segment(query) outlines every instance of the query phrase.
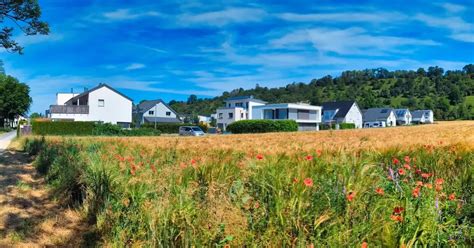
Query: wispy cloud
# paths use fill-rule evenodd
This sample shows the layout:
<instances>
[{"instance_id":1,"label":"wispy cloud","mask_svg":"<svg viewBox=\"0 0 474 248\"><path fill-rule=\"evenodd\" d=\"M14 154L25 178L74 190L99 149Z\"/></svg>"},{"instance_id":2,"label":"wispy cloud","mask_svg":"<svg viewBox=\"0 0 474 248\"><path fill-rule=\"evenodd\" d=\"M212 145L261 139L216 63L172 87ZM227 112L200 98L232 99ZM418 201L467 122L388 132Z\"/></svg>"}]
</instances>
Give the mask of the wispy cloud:
<instances>
[{"instance_id":1,"label":"wispy cloud","mask_svg":"<svg viewBox=\"0 0 474 248\"><path fill-rule=\"evenodd\" d=\"M178 17L178 23L181 25L192 25L215 26L220 27L225 26L231 24L244 23L259 22L268 15L264 10L255 8L228 8L223 10L206 12L197 14L191 13L187 13L183 14Z\"/></svg>"},{"instance_id":2,"label":"wispy cloud","mask_svg":"<svg viewBox=\"0 0 474 248\"><path fill-rule=\"evenodd\" d=\"M137 63L133 63L129 65L125 68L125 70L129 70L128 71L141 69L146 67L146 65L145 64Z\"/></svg>"},{"instance_id":3,"label":"wispy cloud","mask_svg":"<svg viewBox=\"0 0 474 248\"><path fill-rule=\"evenodd\" d=\"M466 42L474 42L473 35L474 37L474 24L467 22L460 17L459 16L441 17L424 14L416 14L415 19L423 23L428 26L441 29L445 29L451 32L449 36L453 39Z\"/></svg>"},{"instance_id":4,"label":"wispy cloud","mask_svg":"<svg viewBox=\"0 0 474 248\"><path fill-rule=\"evenodd\" d=\"M122 8L124 9L118 9L110 11L103 12L99 14L88 16L87 19L94 22L105 22L126 21L133 20L141 18L150 17L159 17L164 15L159 12L141 9Z\"/></svg>"},{"instance_id":5,"label":"wispy cloud","mask_svg":"<svg viewBox=\"0 0 474 248\"><path fill-rule=\"evenodd\" d=\"M457 13L462 12L466 10L466 7L462 5L451 3L443 3L439 5L441 6L447 11L453 13Z\"/></svg>"},{"instance_id":6,"label":"wispy cloud","mask_svg":"<svg viewBox=\"0 0 474 248\"><path fill-rule=\"evenodd\" d=\"M396 12L335 12L333 13L317 13L309 14L287 13L278 14L277 16L282 19L287 21L294 22L334 22L339 23L343 22L348 23L362 22L377 23L391 23L402 20L407 18L407 16L403 14Z\"/></svg>"}]
</instances>

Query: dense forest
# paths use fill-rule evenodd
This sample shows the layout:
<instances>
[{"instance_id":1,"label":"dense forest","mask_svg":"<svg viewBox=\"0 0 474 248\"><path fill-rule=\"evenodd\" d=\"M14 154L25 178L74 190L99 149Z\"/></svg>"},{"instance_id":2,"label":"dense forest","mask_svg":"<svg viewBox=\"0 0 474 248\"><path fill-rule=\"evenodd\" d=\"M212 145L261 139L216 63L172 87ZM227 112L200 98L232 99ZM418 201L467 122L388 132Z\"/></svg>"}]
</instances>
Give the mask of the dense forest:
<instances>
[{"instance_id":1,"label":"dense forest","mask_svg":"<svg viewBox=\"0 0 474 248\"><path fill-rule=\"evenodd\" d=\"M273 103L286 102L306 102L316 105L326 101L341 100L356 100L361 108L384 107L418 109L433 109L436 119L450 120L455 119L474 119L474 64L465 65L461 70L451 70L447 71L439 67L430 67L426 70L422 68L415 71L405 70L389 71L383 68L361 70L345 71L338 77L326 76L318 79L314 79L308 83L293 83L284 87L276 88L259 87L258 83L254 89L236 89L230 92L225 92L219 97L202 99L192 95L185 101L173 101L169 103L178 113L208 115L215 113L216 108L223 106L223 100L231 96L252 95L257 98Z\"/></svg>"}]
</instances>

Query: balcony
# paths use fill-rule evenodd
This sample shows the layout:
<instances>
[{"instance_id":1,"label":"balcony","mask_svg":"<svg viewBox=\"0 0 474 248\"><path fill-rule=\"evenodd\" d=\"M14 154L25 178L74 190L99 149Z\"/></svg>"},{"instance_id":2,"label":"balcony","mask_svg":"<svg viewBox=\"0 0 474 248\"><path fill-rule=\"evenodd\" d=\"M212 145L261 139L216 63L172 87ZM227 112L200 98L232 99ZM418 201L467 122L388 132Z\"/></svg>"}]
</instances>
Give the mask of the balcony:
<instances>
[{"instance_id":1,"label":"balcony","mask_svg":"<svg viewBox=\"0 0 474 248\"><path fill-rule=\"evenodd\" d=\"M53 114L89 114L89 106L87 105L51 105L50 108L50 113Z\"/></svg>"}]
</instances>

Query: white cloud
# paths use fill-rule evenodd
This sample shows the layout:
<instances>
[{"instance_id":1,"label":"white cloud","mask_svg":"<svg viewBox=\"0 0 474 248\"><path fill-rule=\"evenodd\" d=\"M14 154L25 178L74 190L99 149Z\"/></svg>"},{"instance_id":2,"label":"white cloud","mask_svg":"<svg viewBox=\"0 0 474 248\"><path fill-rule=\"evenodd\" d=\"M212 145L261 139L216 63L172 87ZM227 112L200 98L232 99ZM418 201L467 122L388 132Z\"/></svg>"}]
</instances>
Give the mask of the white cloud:
<instances>
[{"instance_id":1,"label":"white cloud","mask_svg":"<svg viewBox=\"0 0 474 248\"><path fill-rule=\"evenodd\" d=\"M98 14L91 15L86 18L87 20L95 22L105 22L105 23L109 22L124 21L133 20L141 18L152 17L159 17L164 15L159 12L155 11L139 9L134 9L129 8L125 9L118 9L111 11L105 12Z\"/></svg>"},{"instance_id":2,"label":"white cloud","mask_svg":"<svg viewBox=\"0 0 474 248\"><path fill-rule=\"evenodd\" d=\"M146 65L139 63L133 63L131 64L124 69L127 70L134 70L141 69L146 67Z\"/></svg>"},{"instance_id":3,"label":"white cloud","mask_svg":"<svg viewBox=\"0 0 474 248\"><path fill-rule=\"evenodd\" d=\"M447 11L451 13L456 13L463 12L466 8L465 6L451 3L443 3L439 5L441 6Z\"/></svg>"},{"instance_id":4,"label":"white cloud","mask_svg":"<svg viewBox=\"0 0 474 248\"><path fill-rule=\"evenodd\" d=\"M286 13L278 14L277 16L282 19L287 21L296 22L348 22L352 23L357 22L384 23L390 23L406 19L406 15L396 12L372 12L368 13L360 12L338 12L334 13L326 13L306 14Z\"/></svg>"},{"instance_id":5,"label":"white cloud","mask_svg":"<svg viewBox=\"0 0 474 248\"><path fill-rule=\"evenodd\" d=\"M277 48L293 47L307 44L311 44L320 52L334 52L343 55L385 55L388 53L405 53L399 48L402 46L416 45L417 46L421 45L430 46L438 45L440 44L432 40L428 40L388 36L378 36L369 34L367 31L361 28L336 29L320 28L308 29L297 30L269 42L272 47Z\"/></svg>"},{"instance_id":6,"label":"white cloud","mask_svg":"<svg viewBox=\"0 0 474 248\"><path fill-rule=\"evenodd\" d=\"M229 24L240 23L258 22L265 18L267 14L264 10L253 8L229 8L223 10L210 12L206 12L198 14L191 14L189 13L179 16L177 22L181 25L197 25L214 26L221 27Z\"/></svg>"},{"instance_id":7,"label":"white cloud","mask_svg":"<svg viewBox=\"0 0 474 248\"><path fill-rule=\"evenodd\" d=\"M452 33L449 37L455 40L466 42L474 42L472 38L474 35L474 24L465 21L461 18L457 16L445 17L437 17L424 14L416 14L415 19L421 22L428 26L436 28L446 29Z\"/></svg>"}]
</instances>

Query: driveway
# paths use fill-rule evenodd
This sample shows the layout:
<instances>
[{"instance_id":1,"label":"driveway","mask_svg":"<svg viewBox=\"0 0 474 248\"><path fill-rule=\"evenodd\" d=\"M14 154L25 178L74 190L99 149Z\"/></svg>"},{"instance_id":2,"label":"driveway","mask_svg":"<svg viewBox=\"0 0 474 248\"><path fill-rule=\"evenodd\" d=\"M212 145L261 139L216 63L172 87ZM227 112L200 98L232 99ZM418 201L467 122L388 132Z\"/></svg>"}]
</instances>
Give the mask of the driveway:
<instances>
[{"instance_id":1,"label":"driveway","mask_svg":"<svg viewBox=\"0 0 474 248\"><path fill-rule=\"evenodd\" d=\"M12 139L14 139L16 136L16 132L15 130L7 133L5 133L0 135L0 151L6 149L10 143Z\"/></svg>"}]
</instances>

